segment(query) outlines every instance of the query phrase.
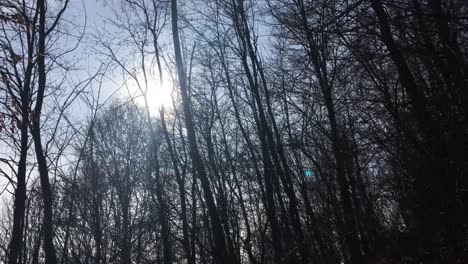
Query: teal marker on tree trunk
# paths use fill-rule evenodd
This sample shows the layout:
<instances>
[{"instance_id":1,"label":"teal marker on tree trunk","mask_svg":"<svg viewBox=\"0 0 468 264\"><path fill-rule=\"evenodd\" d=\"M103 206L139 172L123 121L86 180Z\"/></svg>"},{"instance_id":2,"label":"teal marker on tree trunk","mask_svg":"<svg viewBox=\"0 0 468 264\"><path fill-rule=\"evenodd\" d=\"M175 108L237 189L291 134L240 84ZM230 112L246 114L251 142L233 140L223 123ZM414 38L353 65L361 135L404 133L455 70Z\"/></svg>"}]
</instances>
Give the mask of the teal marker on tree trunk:
<instances>
[{"instance_id":1,"label":"teal marker on tree trunk","mask_svg":"<svg viewBox=\"0 0 468 264\"><path fill-rule=\"evenodd\" d=\"M306 170L305 173L306 177L310 177L311 175L311 171L310 170Z\"/></svg>"}]
</instances>

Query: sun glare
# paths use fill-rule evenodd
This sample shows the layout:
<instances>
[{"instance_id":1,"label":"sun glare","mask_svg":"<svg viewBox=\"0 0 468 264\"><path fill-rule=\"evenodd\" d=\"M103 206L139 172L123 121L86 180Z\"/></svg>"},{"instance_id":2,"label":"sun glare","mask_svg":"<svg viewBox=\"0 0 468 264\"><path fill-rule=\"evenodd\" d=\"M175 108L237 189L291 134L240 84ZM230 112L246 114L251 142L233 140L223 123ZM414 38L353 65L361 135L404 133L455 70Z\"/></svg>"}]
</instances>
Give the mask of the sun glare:
<instances>
[{"instance_id":1,"label":"sun glare","mask_svg":"<svg viewBox=\"0 0 468 264\"><path fill-rule=\"evenodd\" d=\"M171 109L173 104L172 102L173 90L174 85L171 79L168 72L163 72L163 82L161 86L159 80L149 73L147 76L147 82L145 85L144 76L142 72L137 75L138 80L138 84L135 80L129 80L127 84L127 92L130 97L140 106L145 107L145 93L146 95L146 101L147 101L149 110L151 115L157 114L160 108L163 107L166 109Z\"/></svg>"}]
</instances>

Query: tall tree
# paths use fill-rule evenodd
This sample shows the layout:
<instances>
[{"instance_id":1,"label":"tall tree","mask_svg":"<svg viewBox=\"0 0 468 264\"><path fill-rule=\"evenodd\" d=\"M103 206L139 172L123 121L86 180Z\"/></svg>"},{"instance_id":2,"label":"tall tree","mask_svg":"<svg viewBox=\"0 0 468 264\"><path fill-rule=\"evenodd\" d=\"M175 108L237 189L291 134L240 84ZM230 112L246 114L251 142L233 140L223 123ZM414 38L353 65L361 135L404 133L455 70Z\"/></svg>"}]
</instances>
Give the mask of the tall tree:
<instances>
[{"instance_id":1,"label":"tall tree","mask_svg":"<svg viewBox=\"0 0 468 264\"><path fill-rule=\"evenodd\" d=\"M236 263L237 261L228 250L222 225L219 216L218 210L214 201L209 180L206 174L204 165L198 149L193 120L190 98L188 92L187 79L184 64L183 64L181 47L179 36L177 2L177 0L171 0L171 7L172 35L173 36L174 48L178 78L183 107L188 139L192 161L197 176L200 180L206 202L209 215L211 221L211 225L214 244L212 251L214 261L218 263Z\"/></svg>"}]
</instances>

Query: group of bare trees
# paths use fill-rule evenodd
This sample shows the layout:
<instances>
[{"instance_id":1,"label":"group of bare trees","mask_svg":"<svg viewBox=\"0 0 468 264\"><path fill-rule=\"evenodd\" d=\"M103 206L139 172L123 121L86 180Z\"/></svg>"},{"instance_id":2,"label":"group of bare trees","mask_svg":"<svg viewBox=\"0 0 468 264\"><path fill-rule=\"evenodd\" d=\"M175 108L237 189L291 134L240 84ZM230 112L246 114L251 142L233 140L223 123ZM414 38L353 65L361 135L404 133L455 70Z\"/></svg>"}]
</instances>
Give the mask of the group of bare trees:
<instances>
[{"instance_id":1,"label":"group of bare trees","mask_svg":"<svg viewBox=\"0 0 468 264\"><path fill-rule=\"evenodd\" d=\"M0 135L2 154L0 166L2 198L0 236L0 263L16 264L61 263L189 263L351 263L467 263L468 177L468 3L462 0L367 1L315 0L219 0L197 1L119 0L100 3L106 11L99 27L85 29L78 25L76 6L68 1L28 1L0 0ZM163 87L173 88L171 101L155 106L153 96L162 96ZM128 91L130 96L117 99L102 92L110 87ZM89 51L88 63L74 61L83 49Z\"/></svg>"}]
</instances>

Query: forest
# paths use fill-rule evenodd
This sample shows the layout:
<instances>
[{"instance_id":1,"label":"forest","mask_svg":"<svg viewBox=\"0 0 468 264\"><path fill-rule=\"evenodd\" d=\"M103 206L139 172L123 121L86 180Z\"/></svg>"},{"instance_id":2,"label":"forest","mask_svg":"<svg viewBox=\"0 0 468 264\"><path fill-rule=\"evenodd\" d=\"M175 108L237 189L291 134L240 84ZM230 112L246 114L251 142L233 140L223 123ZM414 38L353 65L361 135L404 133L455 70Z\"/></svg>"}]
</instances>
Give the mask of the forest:
<instances>
[{"instance_id":1,"label":"forest","mask_svg":"<svg viewBox=\"0 0 468 264\"><path fill-rule=\"evenodd\" d=\"M171 264L397 264L468 264L468 0L35 0L0 0L0 264Z\"/></svg>"}]
</instances>

